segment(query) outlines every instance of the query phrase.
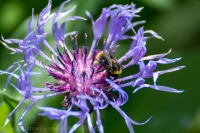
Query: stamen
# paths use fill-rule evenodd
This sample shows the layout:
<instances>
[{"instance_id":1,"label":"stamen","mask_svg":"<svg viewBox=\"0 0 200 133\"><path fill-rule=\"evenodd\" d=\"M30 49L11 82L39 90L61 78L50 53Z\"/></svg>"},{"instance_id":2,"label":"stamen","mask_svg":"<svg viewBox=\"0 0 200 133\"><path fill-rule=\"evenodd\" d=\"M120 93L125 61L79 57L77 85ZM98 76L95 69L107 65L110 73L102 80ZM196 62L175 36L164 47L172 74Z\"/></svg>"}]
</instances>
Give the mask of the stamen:
<instances>
[{"instance_id":1,"label":"stamen","mask_svg":"<svg viewBox=\"0 0 200 133\"><path fill-rule=\"evenodd\" d=\"M70 57L65 47L64 49L64 53L69 59Z\"/></svg>"},{"instance_id":2,"label":"stamen","mask_svg":"<svg viewBox=\"0 0 200 133\"><path fill-rule=\"evenodd\" d=\"M87 46L85 46L83 47L84 51L84 64L86 64L87 54Z\"/></svg>"},{"instance_id":3,"label":"stamen","mask_svg":"<svg viewBox=\"0 0 200 133\"><path fill-rule=\"evenodd\" d=\"M55 63L55 57L53 53L52 55L52 59Z\"/></svg>"},{"instance_id":4,"label":"stamen","mask_svg":"<svg viewBox=\"0 0 200 133\"><path fill-rule=\"evenodd\" d=\"M82 75L83 79L83 82L87 81L86 80L86 71L83 71Z\"/></svg>"},{"instance_id":5,"label":"stamen","mask_svg":"<svg viewBox=\"0 0 200 133\"><path fill-rule=\"evenodd\" d=\"M59 49L59 47L57 43L56 44L56 49L58 52L60 57L62 55Z\"/></svg>"},{"instance_id":6,"label":"stamen","mask_svg":"<svg viewBox=\"0 0 200 133\"><path fill-rule=\"evenodd\" d=\"M75 50L74 41L74 39L71 35L71 41L72 49Z\"/></svg>"},{"instance_id":7,"label":"stamen","mask_svg":"<svg viewBox=\"0 0 200 133\"><path fill-rule=\"evenodd\" d=\"M75 78L74 70L75 70L73 66L71 69L71 73Z\"/></svg>"},{"instance_id":8,"label":"stamen","mask_svg":"<svg viewBox=\"0 0 200 133\"><path fill-rule=\"evenodd\" d=\"M64 47L64 54L67 55L68 58L72 61L73 60L73 56L72 55L68 49Z\"/></svg>"},{"instance_id":9,"label":"stamen","mask_svg":"<svg viewBox=\"0 0 200 133\"><path fill-rule=\"evenodd\" d=\"M87 34L85 32L85 35L84 46L88 47L87 46Z\"/></svg>"},{"instance_id":10,"label":"stamen","mask_svg":"<svg viewBox=\"0 0 200 133\"><path fill-rule=\"evenodd\" d=\"M57 58L61 64L65 67L65 63L63 61L60 57L61 56L57 56Z\"/></svg>"},{"instance_id":11,"label":"stamen","mask_svg":"<svg viewBox=\"0 0 200 133\"><path fill-rule=\"evenodd\" d=\"M120 45L116 45L113 50L113 53L115 53L117 49L119 46Z\"/></svg>"},{"instance_id":12,"label":"stamen","mask_svg":"<svg viewBox=\"0 0 200 133\"><path fill-rule=\"evenodd\" d=\"M72 62L71 74L75 77L76 77L74 73L75 68L74 67L74 59Z\"/></svg>"},{"instance_id":13,"label":"stamen","mask_svg":"<svg viewBox=\"0 0 200 133\"><path fill-rule=\"evenodd\" d=\"M76 62L77 66L79 66L78 59L77 61L77 56L78 54L74 51L73 50L73 54L74 60L72 61Z\"/></svg>"},{"instance_id":14,"label":"stamen","mask_svg":"<svg viewBox=\"0 0 200 133\"><path fill-rule=\"evenodd\" d=\"M84 48L83 46L84 54L84 64L86 64L87 54L88 50L87 49L87 34L85 33Z\"/></svg>"},{"instance_id":15,"label":"stamen","mask_svg":"<svg viewBox=\"0 0 200 133\"><path fill-rule=\"evenodd\" d=\"M75 38L75 46L76 44L75 48L78 54L78 43L77 39L78 35L76 33Z\"/></svg>"},{"instance_id":16,"label":"stamen","mask_svg":"<svg viewBox=\"0 0 200 133\"><path fill-rule=\"evenodd\" d=\"M101 51L104 50L104 46L105 46L107 40L105 39L104 38L103 44L101 48Z\"/></svg>"},{"instance_id":17,"label":"stamen","mask_svg":"<svg viewBox=\"0 0 200 133\"><path fill-rule=\"evenodd\" d=\"M94 67L92 67L92 73L90 77L91 79L94 73Z\"/></svg>"},{"instance_id":18,"label":"stamen","mask_svg":"<svg viewBox=\"0 0 200 133\"><path fill-rule=\"evenodd\" d=\"M91 62L92 66L96 57L96 48L94 48L92 59L92 64Z\"/></svg>"},{"instance_id":19,"label":"stamen","mask_svg":"<svg viewBox=\"0 0 200 133\"><path fill-rule=\"evenodd\" d=\"M95 45L95 49L97 49L97 47L100 41L101 37L100 36Z\"/></svg>"},{"instance_id":20,"label":"stamen","mask_svg":"<svg viewBox=\"0 0 200 133\"><path fill-rule=\"evenodd\" d=\"M92 55L92 57L93 59L95 55L96 57L96 53L97 47L100 41L101 37L98 39L97 40L93 50L91 51ZM91 56L88 57L91 58ZM90 53L89 54L90 56ZM93 62L92 63L93 65Z\"/></svg>"}]
</instances>

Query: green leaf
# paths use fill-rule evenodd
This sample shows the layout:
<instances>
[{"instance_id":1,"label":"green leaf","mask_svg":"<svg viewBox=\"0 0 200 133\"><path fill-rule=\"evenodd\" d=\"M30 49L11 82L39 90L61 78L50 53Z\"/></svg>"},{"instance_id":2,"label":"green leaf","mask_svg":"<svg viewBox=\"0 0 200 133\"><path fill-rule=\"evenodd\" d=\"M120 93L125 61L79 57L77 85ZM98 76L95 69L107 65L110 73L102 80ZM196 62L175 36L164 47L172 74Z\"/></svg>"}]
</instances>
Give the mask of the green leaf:
<instances>
[{"instance_id":1,"label":"green leaf","mask_svg":"<svg viewBox=\"0 0 200 133\"><path fill-rule=\"evenodd\" d=\"M2 127L4 128L0 128L0 132L3 133L14 133L14 127L11 123L10 121L5 127L3 127L3 126L7 117L10 112L10 107L3 101L1 101L0 106L1 113L0 118L0 127Z\"/></svg>"}]
</instances>

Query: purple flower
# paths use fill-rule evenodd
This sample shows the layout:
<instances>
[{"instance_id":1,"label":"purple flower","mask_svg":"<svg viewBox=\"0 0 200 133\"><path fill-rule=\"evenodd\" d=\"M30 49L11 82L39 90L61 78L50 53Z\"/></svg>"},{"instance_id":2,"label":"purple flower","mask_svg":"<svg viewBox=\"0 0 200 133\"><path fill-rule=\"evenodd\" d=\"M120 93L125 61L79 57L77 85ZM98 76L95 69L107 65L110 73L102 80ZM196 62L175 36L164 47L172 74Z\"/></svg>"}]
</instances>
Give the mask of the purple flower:
<instances>
[{"instance_id":1,"label":"purple flower","mask_svg":"<svg viewBox=\"0 0 200 133\"><path fill-rule=\"evenodd\" d=\"M110 105L119 112L124 119L130 132L134 132L132 125L140 125L144 124L150 120L150 118L142 123L136 122L126 115L120 107L124 105L128 100L128 95L125 91L125 87L132 86L135 92L143 88L149 88L157 90L178 93L183 92L173 88L157 85L156 83L158 76L162 74L179 70L185 66L180 66L166 70L156 71L157 64L169 64L180 60L180 58L170 59L164 57L171 52L146 56L147 47L145 42L152 37L163 39L158 34L150 30L144 31L143 26L136 32L134 28L137 24L141 24L145 21L136 22L132 22L133 18L138 17L137 13L143 8L136 9L134 4L128 5L113 5L107 8L103 9L102 13L98 19L94 21L91 15L87 12L88 17L92 20L94 37L90 51L87 45L87 34L85 34L85 45L81 47L78 46L76 31L65 33L65 24L70 21L85 20L84 18L77 16L66 17L69 13L73 11L75 7L62 11L63 8L69 0L62 3L56 13L50 13L51 9L51 0L39 15L36 28L33 31L33 24L34 18L33 14L28 24L26 37L22 40L18 39L5 39L2 37L2 44L14 53L21 53L24 58L20 61L15 62L5 71L0 70L0 74L8 74L8 78L4 90L5 91L12 77L16 78L17 84L11 84L23 97L17 106L8 116L5 125L8 123L11 117L19 106L27 99L32 101L30 105L25 109L20 119L18 124L23 131L27 132L23 125L23 119L31 107L39 101L48 97L64 95L65 97L62 102L63 109L59 109L51 107L38 107L42 112L38 115L47 116L51 119L55 119L60 120L60 124L58 132L73 132L86 121L90 132L94 133L95 131L91 116L92 113L96 114L96 124L100 133L104 132L103 126L101 120L100 111ZM42 73L37 73L32 70L37 67L44 69L48 75L54 78L54 82L44 81L40 82L46 87L42 88L33 87L32 83L32 77ZM130 49L118 60L115 58L114 54L119 51L117 41L131 39ZM55 49L52 48L53 45L48 43L46 39L47 34L44 29L45 25L53 17L52 30L52 34L55 40ZM138 73L133 73L128 76L119 78L118 75L125 69L136 64L139 68ZM108 35L102 46L101 50L97 48L102 35L104 34L106 25L108 28ZM40 48L43 44L52 54L52 57L48 57ZM68 120L71 115L79 120L73 125L68 125ZM65 43L65 39L70 36L72 51ZM145 84L145 78L153 78L153 84ZM12 48L7 45L14 42L18 47ZM126 31L132 31L132 35L126 35ZM64 18L66 20L60 24L57 22ZM152 36L146 36L147 33Z\"/></svg>"}]
</instances>

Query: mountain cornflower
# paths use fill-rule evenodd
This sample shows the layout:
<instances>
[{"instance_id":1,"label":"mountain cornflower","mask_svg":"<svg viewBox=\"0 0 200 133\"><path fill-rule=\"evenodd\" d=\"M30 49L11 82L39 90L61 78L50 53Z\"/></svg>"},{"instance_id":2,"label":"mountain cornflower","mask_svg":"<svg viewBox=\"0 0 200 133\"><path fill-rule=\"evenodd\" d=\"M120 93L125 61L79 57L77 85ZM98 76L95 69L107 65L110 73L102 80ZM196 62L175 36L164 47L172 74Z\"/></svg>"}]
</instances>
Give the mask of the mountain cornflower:
<instances>
[{"instance_id":1,"label":"mountain cornflower","mask_svg":"<svg viewBox=\"0 0 200 133\"><path fill-rule=\"evenodd\" d=\"M4 126L8 123L11 117L22 104L26 100L32 100L31 104L26 107L18 123L22 131L27 132L23 124L23 120L30 108L39 101L53 96L57 97L64 96L64 100L60 102L63 108L45 107L38 107L42 112L38 114L42 116L47 116L51 119L55 119L60 121L58 133L67 132L72 133L80 127L86 120L89 132L94 133L96 129L94 127L91 116L93 112L96 116L96 125L100 133L104 132L103 125L101 119L100 111L110 106L117 110L124 119L129 131L133 133L133 125L142 125L149 121L150 118L143 123L139 123L133 120L125 114L121 108L128 100L128 95L125 91L126 87L133 87L135 92L143 88L149 88L157 90L175 93L183 92L166 86L156 85L157 78L162 74L179 70L184 66L180 66L166 70L156 71L157 64L169 64L180 60L180 58L170 59L164 57L172 51L170 49L167 53L151 55L146 55L147 48L146 41L150 38L154 37L159 39L163 38L151 30L146 30L142 27L135 31L135 26L143 23L143 21L135 22L132 21L143 8L136 8L134 4L128 5L113 5L107 8L104 8L99 18L95 22L89 12L86 12L87 16L91 19L93 27L92 27L94 36L91 48L88 48L87 39L87 34L85 34L85 42L83 46L78 46L77 37L77 32L73 31L68 33L65 32L65 24L71 21L84 20L86 19L78 16L68 16L68 14L74 10L75 6L64 11L63 8L70 0L65 1L61 4L56 13L50 13L52 0L49 0L48 4L40 13L37 20L37 26L33 29L34 16L32 11L32 16L28 24L27 30L27 34L24 39L5 39L2 37L2 44L6 47L11 50L13 54L22 54L24 58L15 62L4 71L0 71L1 74L8 74L8 78L4 90L5 91L9 84L12 77L17 79L17 84L11 84L23 97L19 103L15 108L8 116ZM32 76L36 76L43 73L34 72L33 69L37 67L44 69L47 72L42 74L51 76L55 82L46 81L42 79L41 84L44 84L44 88L38 88L33 86ZM121 47L117 45L120 40L132 40L129 50L120 58L116 59L114 54L120 51ZM45 32L44 28L49 19L53 19L52 26L52 34L55 40L55 44L50 44L46 38L50 33ZM139 67L137 74L130 72L130 75L125 77L117 76L125 69L134 65ZM70 116L78 118L78 121L72 125L68 125L68 120ZM53 56L49 58L46 53L41 49L42 44ZM153 84L145 83L145 78L153 78ZM107 30L107 38L100 44L100 40ZM66 44L66 38L70 38L72 44ZM14 43L17 47L13 48L8 45ZM131 31L133 35L126 35L127 31ZM64 18L66 19L60 25L59 22ZM98 49L97 45L101 45L103 49ZM71 45L72 49L70 50Z\"/></svg>"}]
</instances>

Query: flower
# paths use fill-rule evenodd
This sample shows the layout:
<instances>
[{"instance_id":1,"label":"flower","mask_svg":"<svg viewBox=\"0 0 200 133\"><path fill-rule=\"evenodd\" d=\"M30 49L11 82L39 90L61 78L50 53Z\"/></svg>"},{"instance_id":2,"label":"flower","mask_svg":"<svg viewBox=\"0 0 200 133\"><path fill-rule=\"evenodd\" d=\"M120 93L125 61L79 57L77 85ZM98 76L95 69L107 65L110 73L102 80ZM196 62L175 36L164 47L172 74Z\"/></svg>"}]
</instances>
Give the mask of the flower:
<instances>
[{"instance_id":1,"label":"flower","mask_svg":"<svg viewBox=\"0 0 200 133\"><path fill-rule=\"evenodd\" d=\"M69 33L65 33L65 24L70 21L85 20L85 18L74 16L69 17L59 25L59 21L75 9L75 7L62 11L63 7L70 1L68 0L62 3L58 9L57 13L50 13L51 9L51 0L49 0L48 4L41 12L38 17L36 28L33 31L33 26L34 16L32 11L32 16L28 24L26 37L22 40L18 39L4 39L2 36L2 44L14 53L19 53L23 55L24 59L13 63L8 69L4 71L0 70L0 74L9 74L4 91L5 91L12 77L16 78L17 85L11 84L23 97L17 106L8 116L5 125L8 123L11 117L19 106L27 99L32 101L23 112L18 124L23 131L27 132L23 124L24 117L31 107L39 101L49 97L64 95L65 97L62 102L63 109L59 109L51 107L38 107L42 112L38 115L47 116L51 119L55 119L60 120L59 132L73 132L86 121L90 132L94 133L95 131L92 123L91 114L96 112L96 124L100 133L104 133L103 125L101 121L100 111L110 105L119 112L124 119L129 130L132 133L134 132L132 125L140 125L144 124L150 120L150 118L142 123L136 122L126 115L120 107L124 105L128 100L128 95L125 91L125 87L130 86L134 88L134 93L139 90L146 87L157 90L178 93L183 92L173 88L157 85L156 83L158 76L162 74L179 70L185 66L180 66L166 70L159 71L155 71L158 64L167 64L174 63L182 58L169 59L164 57L172 51L166 53L146 56L146 41L152 37L163 39L152 30L146 30L142 27L136 32L134 28L137 24L141 24L145 21L131 22L143 8L135 8L135 4L127 5L113 5L107 8L104 8L99 18L95 22L89 12L85 12L92 22L94 38L90 50L87 44L87 34L85 34L85 44L81 47L78 46L77 37L77 32L73 31ZM33 71L35 67L43 68L50 76L54 78L55 82L43 81L45 88L37 88L32 85L32 76L40 74ZM118 51L117 41L131 39L130 49L121 57L117 60L113 54ZM52 34L55 40L55 49L49 44L47 39L48 33L45 32L44 28L46 24L53 17L52 30ZM128 76L124 77L117 77L123 70L134 65L139 65L139 71ZM108 35L102 45L102 49L98 49L99 42L105 31L106 25L108 28ZM69 129L68 126L68 120L70 116L80 119ZM40 48L43 44L52 54L52 57L48 57ZM65 39L70 36L72 51L66 44ZM153 85L144 83L146 78L153 78ZM18 47L12 48L7 45L14 42ZM40 60L39 56L48 61L48 66L44 62ZM132 31L133 35L126 35L126 31ZM114 90L118 93L113 93ZM152 36L145 36L149 34ZM128 58L130 60L127 64ZM20 74L17 74L18 70Z\"/></svg>"}]
</instances>

